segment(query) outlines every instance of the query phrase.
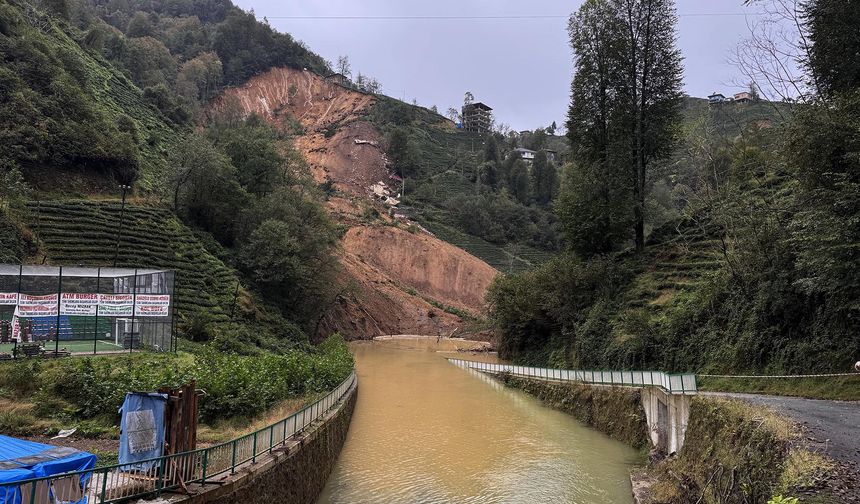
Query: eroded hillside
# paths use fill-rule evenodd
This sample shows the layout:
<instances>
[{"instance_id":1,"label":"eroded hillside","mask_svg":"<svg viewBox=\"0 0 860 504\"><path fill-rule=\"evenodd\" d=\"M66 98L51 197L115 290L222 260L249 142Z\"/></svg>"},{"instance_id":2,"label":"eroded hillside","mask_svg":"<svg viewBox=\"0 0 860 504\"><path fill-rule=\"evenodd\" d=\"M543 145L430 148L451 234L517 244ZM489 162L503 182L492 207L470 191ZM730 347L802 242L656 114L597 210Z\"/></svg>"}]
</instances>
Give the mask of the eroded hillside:
<instances>
[{"instance_id":1,"label":"eroded hillside","mask_svg":"<svg viewBox=\"0 0 860 504\"><path fill-rule=\"evenodd\" d=\"M320 324L320 334L336 330L351 338L365 338L380 334L449 334L464 327L463 313L481 314L484 310L484 293L497 272L487 264L462 250L438 239L408 222L388 215L385 208L373 199L371 186L378 182L389 182L389 173L379 134L374 126L361 117L376 100L373 96L346 89L311 72L282 68L259 75L240 87L228 90L211 104L208 111L210 117L222 114L256 114L280 126L299 121L304 132L294 140L307 159L314 178L320 182L330 178L340 192L327 205L333 216L349 227L342 240L341 263L345 270L341 296ZM370 220L366 216L370 207L380 214Z\"/></svg>"}]
</instances>

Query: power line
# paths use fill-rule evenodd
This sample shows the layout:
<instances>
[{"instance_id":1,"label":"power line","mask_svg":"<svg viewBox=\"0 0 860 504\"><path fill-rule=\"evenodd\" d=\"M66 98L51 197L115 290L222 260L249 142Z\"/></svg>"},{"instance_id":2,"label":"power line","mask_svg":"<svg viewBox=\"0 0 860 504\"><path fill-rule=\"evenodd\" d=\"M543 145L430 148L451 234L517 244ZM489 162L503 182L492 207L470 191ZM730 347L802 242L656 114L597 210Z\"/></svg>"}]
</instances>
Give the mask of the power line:
<instances>
[{"instance_id":1,"label":"power line","mask_svg":"<svg viewBox=\"0 0 860 504\"><path fill-rule=\"evenodd\" d=\"M323 15L319 16L259 16L267 19L294 20L529 20L552 19L568 19L570 15L476 15L472 16L460 15L339 15ZM744 16L758 16L766 14L761 12L741 13L728 13L699 13L679 14L678 17L721 17Z\"/></svg>"}]
</instances>

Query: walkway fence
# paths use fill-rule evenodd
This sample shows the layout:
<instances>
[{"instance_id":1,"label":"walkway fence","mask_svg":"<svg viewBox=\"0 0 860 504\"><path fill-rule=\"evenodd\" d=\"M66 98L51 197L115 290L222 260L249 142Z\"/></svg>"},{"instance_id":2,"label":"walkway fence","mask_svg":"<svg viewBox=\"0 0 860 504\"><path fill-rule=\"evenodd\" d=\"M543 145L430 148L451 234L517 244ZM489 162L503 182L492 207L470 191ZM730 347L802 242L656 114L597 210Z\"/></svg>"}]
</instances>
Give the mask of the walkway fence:
<instances>
[{"instance_id":1,"label":"walkway fence","mask_svg":"<svg viewBox=\"0 0 860 504\"><path fill-rule=\"evenodd\" d=\"M593 384L638 387L647 387L654 386L659 387L671 394L684 394L691 395L697 393L696 374L671 374L658 371L619 371L597 370L571 370L529 367L504 364L497 364L448 358L449 362L460 367L496 374L501 373L507 373L512 375L546 380L565 381Z\"/></svg>"},{"instance_id":2,"label":"walkway fence","mask_svg":"<svg viewBox=\"0 0 860 504\"><path fill-rule=\"evenodd\" d=\"M29 504L43 504L76 503L96 504L118 502L134 498L160 495L163 491L180 488L192 483L205 483L217 476L228 473L233 474L239 466L248 462L256 462L257 458L287 444L290 439L324 416L341 401L356 383L355 371L324 397L280 421L241 437L206 448L124 465L114 465L83 471L72 472L0 485L0 502Z\"/></svg>"}]
</instances>

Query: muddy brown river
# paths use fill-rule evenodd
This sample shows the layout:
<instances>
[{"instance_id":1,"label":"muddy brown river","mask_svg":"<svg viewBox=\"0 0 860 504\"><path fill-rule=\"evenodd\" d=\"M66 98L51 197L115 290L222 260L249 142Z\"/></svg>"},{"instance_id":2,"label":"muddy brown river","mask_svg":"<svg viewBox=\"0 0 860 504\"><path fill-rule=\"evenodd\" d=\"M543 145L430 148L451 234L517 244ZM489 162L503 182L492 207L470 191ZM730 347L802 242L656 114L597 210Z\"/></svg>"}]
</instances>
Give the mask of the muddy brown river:
<instances>
[{"instance_id":1,"label":"muddy brown river","mask_svg":"<svg viewBox=\"0 0 860 504\"><path fill-rule=\"evenodd\" d=\"M548 408L524 393L504 387L486 376L448 364L445 356L478 359L482 356L440 352L464 343L430 340L395 340L353 343L353 347L359 379L359 395L347 440L318 503L523 503L568 502L580 504L624 504L632 502L629 475L631 468L643 462L640 453L581 424L572 417Z\"/></svg>"}]
</instances>

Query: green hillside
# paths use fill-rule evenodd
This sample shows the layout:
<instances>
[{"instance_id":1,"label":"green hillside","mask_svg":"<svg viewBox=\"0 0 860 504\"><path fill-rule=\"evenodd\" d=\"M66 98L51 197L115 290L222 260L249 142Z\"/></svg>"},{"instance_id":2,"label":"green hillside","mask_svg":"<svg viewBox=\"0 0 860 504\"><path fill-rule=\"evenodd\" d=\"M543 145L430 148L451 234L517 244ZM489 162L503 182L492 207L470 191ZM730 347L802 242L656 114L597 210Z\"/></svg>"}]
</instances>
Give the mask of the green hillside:
<instances>
[{"instance_id":1,"label":"green hillside","mask_svg":"<svg viewBox=\"0 0 860 504\"><path fill-rule=\"evenodd\" d=\"M189 319L202 312L207 313L214 322L227 321L238 279L237 274L208 252L189 229L180 222L172 212L161 209L126 205L122 233L118 235L121 209L119 203L103 203L81 200L33 202L27 205L27 225L43 243L49 263L59 265L71 265L112 266L118 239L119 243L116 265L120 267L139 268L162 268L177 271L176 308L182 318Z\"/></svg>"},{"instance_id":2,"label":"green hillside","mask_svg":"<svg viewBox=\"0 0 860 504\"><path fill-rule=\"evenodd\" d=\"M378 100L368 114L368 119L388 138L396 131L405 132L413 158L405 161L407 168L405 196L399 211L409 216L440 238L462 248L503 272L514 272L529 269L545 261L559 250L555 231L555 219L549 207L517 201L504 191L494 191L480 183L480 167L484 160L486 144L491 136L455 129L451 122L440 115L422 107L407 104L385 96L378 96ZM478 236L463 221L468 219L469 213L463 203L492 209L501 229L492 236ZM503 144L505 140L496 134L492 140Z\"/></svg>"},{"instance_id":3,"label":"green hillside","mask_svg":"<svg viewBox=\"0 0 860 504\"><path fill-rule=\"evenodd\" d=\"M70 188L59 184L44 184L45 168L78 174L82 172L93 174L96 178L113 177L128 182L136 179L140 189L154 191L162 181L166 170L166 153L181 135L158 110L144 101L143 92L127 77L95 51L85 49L86 38L66 24L25 2L0 0L0 87L4 92L0 94L0 156L7 162L20 166L26 178L36 188L61 192Z\"/></svg>"}]
</instances>

